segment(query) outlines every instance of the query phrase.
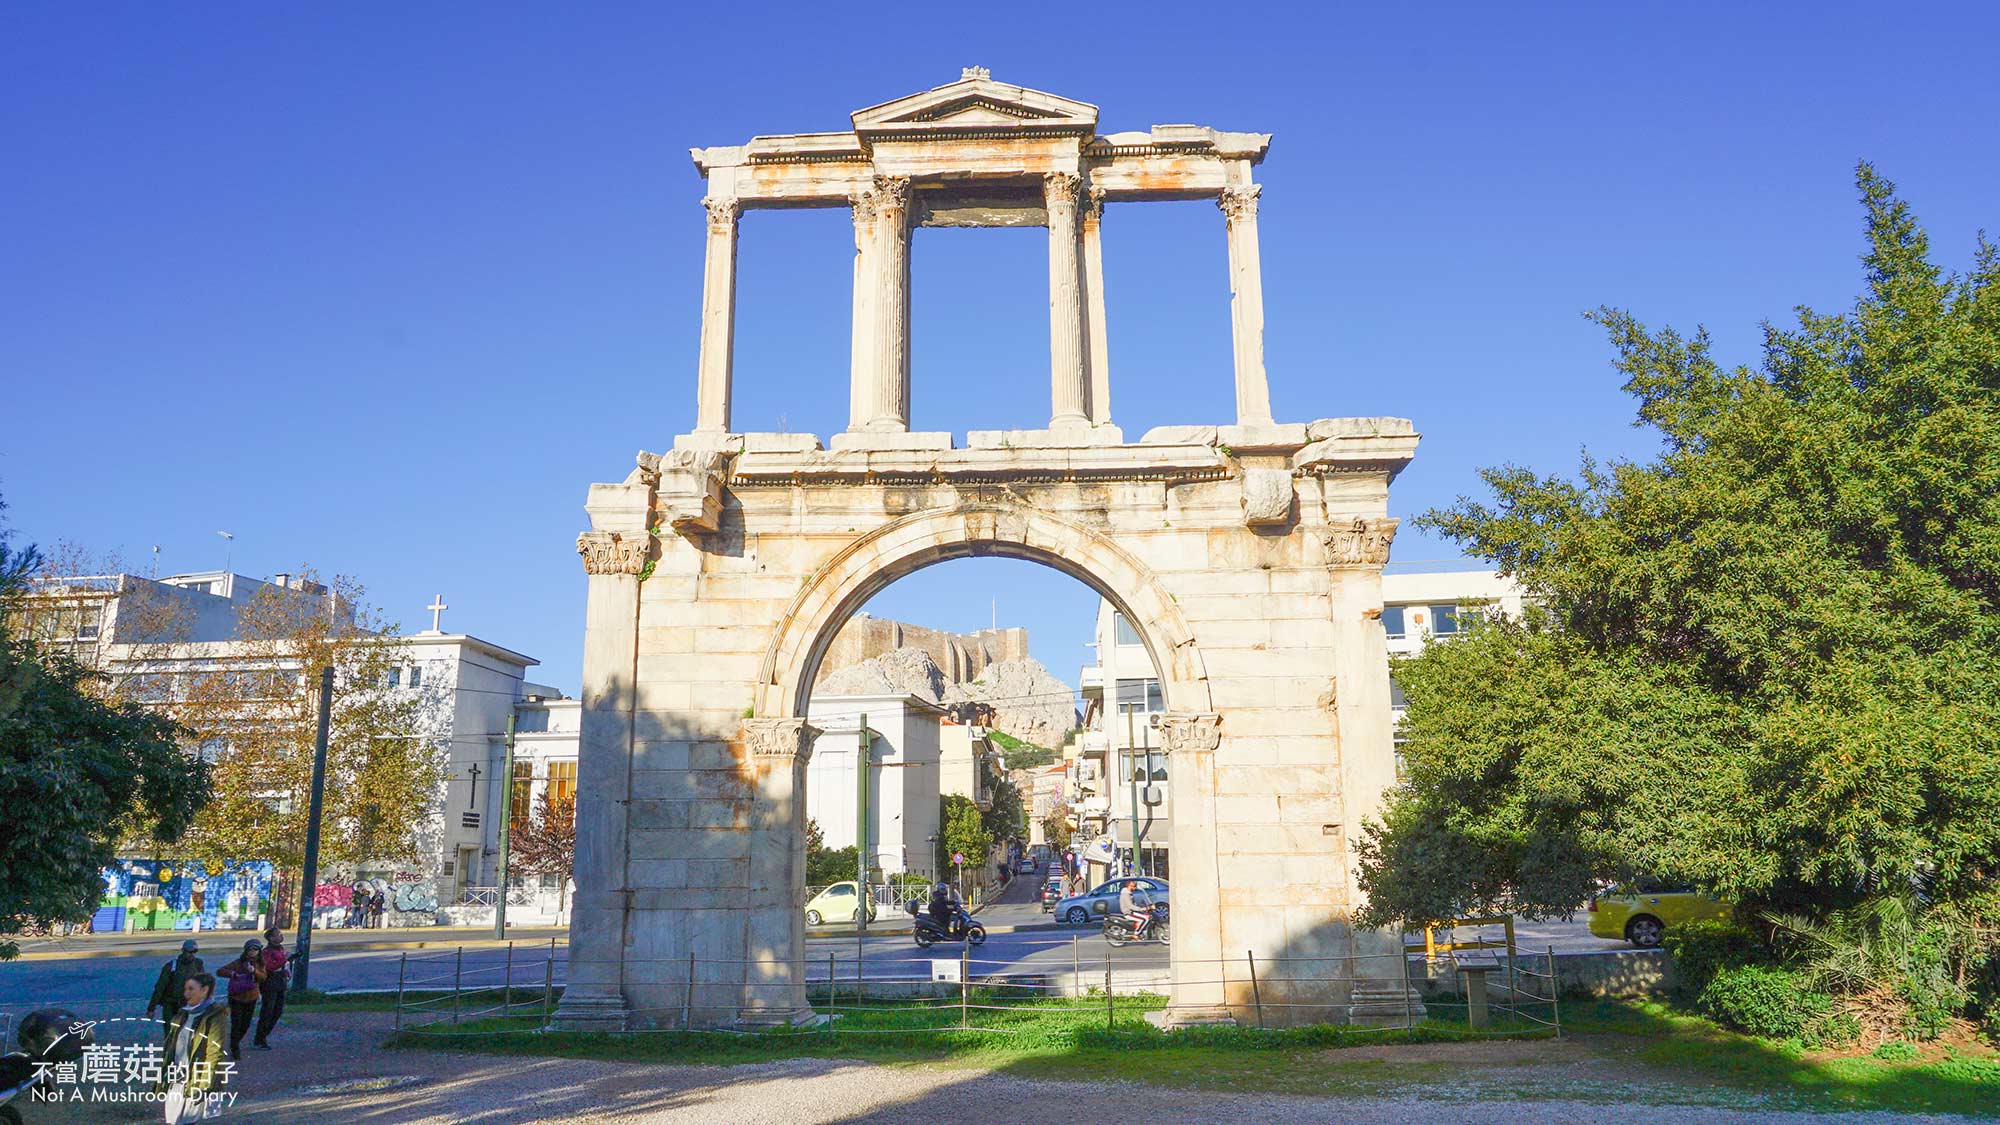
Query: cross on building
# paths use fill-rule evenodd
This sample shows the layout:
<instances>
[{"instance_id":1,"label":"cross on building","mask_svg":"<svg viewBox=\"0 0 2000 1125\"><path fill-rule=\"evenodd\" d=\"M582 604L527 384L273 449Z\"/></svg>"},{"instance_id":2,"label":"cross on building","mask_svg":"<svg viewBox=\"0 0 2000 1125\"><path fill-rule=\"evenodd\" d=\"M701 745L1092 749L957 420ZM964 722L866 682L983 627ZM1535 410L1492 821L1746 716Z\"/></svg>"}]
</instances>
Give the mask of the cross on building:
<instances>
[{"instance_id":1,"label":"cross on building","mask_svg":"<svg viewBox=\"0 0 2000 1125\"><path fill-rule=\"evenodd\" d=\"M477 805L478 780L482 770L476 762L469 766L470 779L472 783L469 804L469 808L476 809Z\"/></svg>"},{"instance_id":2,"label":"cross on building","mask_svg":"<svg viewBox=\"0 0 2000 1125\"><path fill-rule=\"evenodd\" d=\"M441 612L450 607L442 602L442 597L441 593L434 596L434 602L425 608L431 611L433 615L433 623L430 631L434 633L441 632L440 624Z\"/></svg>"}]
</instances>

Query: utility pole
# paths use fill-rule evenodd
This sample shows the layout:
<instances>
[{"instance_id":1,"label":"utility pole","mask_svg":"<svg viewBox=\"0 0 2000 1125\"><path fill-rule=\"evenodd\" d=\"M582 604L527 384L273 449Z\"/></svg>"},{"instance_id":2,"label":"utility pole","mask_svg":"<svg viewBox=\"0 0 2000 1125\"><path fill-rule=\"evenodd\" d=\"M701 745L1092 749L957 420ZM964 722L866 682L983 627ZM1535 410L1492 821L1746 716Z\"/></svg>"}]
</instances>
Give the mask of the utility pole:
<instances>
[{"instance_id":1,"label":"utility pole","mask_svg":"<svg viewBox=\"0 0 2000 1125\"><path fill-rule=\"evenodd\" d=\"M1126 751L1130 789L1130 818L1132 849L1130 875L1139 873L1140 840L1138 786L1139 767L1134 746L1134 710L1127 710Z\"/></svg>"},{"instance_id":2,"label":"utility pole","mask_svg":"<svg viewBox=\"0 0 2000 1125\"><path fill-rule=\"evenodd\" d=\"M509 853L511 831L514 749L517 716L510 705L506 728L502 776L503 788L499 803L498 880L494 934L495 940L504 938L507 904Z\"/></svg>"},{"instance_id":3,"label":"utility pole","mask_svg":"<svg viewBox=\"0 0 2000 1125\"><path fill-rule=\"evenodd\" d=\"M290 988L295 993L302 993L308 988L314 901L316 897L324 783L329 740L334 676L334 669L330 664L321 673L315 756L310 789L309 816L295 949L296 970Z\"/></svg>"},{"instance_id":4,"label":"utility pole","mask_svg":"<svg viewBox=\"0 0 2000 1125\"><path fill-rule=\"evenodd\" d=\"M858 935L867 931L869 856L869 771L872 737L867 716L863 713L859 718L856 771L857 775L856 831L857 841L857 898L855 912L855 927Z\"/></svg>"}]
</instances>

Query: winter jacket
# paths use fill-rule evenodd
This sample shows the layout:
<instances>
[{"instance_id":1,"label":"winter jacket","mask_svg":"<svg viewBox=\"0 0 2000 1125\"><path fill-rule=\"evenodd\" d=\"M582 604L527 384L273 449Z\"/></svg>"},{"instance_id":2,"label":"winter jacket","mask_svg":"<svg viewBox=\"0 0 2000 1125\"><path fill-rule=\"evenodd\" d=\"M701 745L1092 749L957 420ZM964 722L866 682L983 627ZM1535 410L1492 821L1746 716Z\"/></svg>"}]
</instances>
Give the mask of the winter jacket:
<instances>
[{"instance_id":1,"label":"winter jacket","mask_svg":"<svg viewBox=\"0 0 2000 1125\"><path fill-rule=\"evenodd\" d=\"M182 1007L185 981L206 971L202 960L197 956L182 954L163 966L156 981L146 1010L149 1014L156 1008L169 1015Z\"/></svg>"}]
</instances>

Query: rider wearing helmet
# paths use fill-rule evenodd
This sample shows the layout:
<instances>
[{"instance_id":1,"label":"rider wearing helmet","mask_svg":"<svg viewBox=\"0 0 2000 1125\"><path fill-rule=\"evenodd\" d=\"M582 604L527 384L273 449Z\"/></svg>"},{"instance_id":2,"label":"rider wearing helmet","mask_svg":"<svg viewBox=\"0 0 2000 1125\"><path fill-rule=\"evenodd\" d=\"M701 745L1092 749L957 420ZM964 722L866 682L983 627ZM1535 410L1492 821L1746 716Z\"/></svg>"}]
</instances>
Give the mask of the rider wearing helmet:
<instances>
[{"instance_id":1,"label":"rider wearing helmet","mask_svg":"<svg viewBox=\"0 0 2000 1125\"><path fill-rule=\"evenodd\" d=\"M1119 894L1120 912L1132 920L1134 940L1143 938L1153 916L1153 904L1145 887L1136 880L1127 880L1121 886Z\"/></svg>"}]
</instances>

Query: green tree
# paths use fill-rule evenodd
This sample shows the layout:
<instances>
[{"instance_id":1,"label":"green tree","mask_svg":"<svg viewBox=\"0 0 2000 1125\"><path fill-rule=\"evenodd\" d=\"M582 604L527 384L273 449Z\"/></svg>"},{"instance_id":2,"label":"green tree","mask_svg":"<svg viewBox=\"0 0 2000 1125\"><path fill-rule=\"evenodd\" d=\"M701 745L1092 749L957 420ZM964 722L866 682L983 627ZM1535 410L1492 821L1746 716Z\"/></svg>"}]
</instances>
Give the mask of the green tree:
<instances>
[{"instance_id":1,"label":"green tree","mask_svg":"<svg viewBox=\"0 0 2000 1125\"><path fill-rule=\"evenodd\" d=\"M63 654L41 648L14 633L26 580L40 562L33 548L13 551L0 529L0 811L0 934L16 932L27 922L86 920L102 895L101 871L112 864L122 839L174 842L188 827L208 796L208 773L202 761L181 751L173 723L131 703L104 699L90 671ZM17 945L0 939L0 960L15 956Z\"/></svg>"},{"instance_id":2,"label":"green tree","mask_svg":"<svg viewBox=\"0 0 2000 1125\"><path fill-rule=\"evenodd\" d=\"M1982 237L1969 275L1947 277L1930 260L1926 238L1890 185L1865 164L1857 175L1867 217L1866 292L1848 313L1799 312L1795 327L1767 326L1760 365L1725 369L1712 356L1708 335L1649 330L1623 310L1599 310L1642 425L1659 432L1663 448L1652 461L1585 464L1574 481L1507 467L1483 472L1492 501L1464 500L1419 520L1515 577L1539 607L1521 621L1489 621L1396 667L1406 698L1407 777L1363 842L1361 879L1374 923L1435 920L1494 906L1542 916L1577 909L1600 879L1648 872L1718 892L1758 909L1820 915L1915 889L1931 902L1985 902L2000 868L2000 444L2000 256Z\"/></svg>"},{"instance_id":3,"label":"green tree","mask_svg":"<svg viewBox=\"0 0 2000 1125\"><path fill-rule=\"evenodd\" d=\"M567 884L574 872L576 838L574 798L552 800L546 789L538 799L534 817L513 821L510 827L510 866L521 874L558 875L559 909L566 905Z\"/></svg>"},{"instance_id":4,"label":"green tree","mask_svg":"<svg viewBox=\"0 0 2000 1125\"><path fill-rule=\"evenodd\" d=\"M937 870L947 878L956 872L951 858L955 854L964 854L967 867L976 869L984 864L993 842L983 815L975 802L961 794L946 794L941 797L939 850L937 858Z\"/></svg>"},{"instance_id":5,"label":"green tree","mask_svg":"<svg viewBox=\"0 0 2000 1125\"><path fill-rule=\"evenodd\" d=\"M807 861L806 882L807 886L823 886L854 879L857 873L858 855L857 847L851 845L840 849L829 849L825 846L823 831L814 819L807 820Z\"/></svg>"}]
</instances>

